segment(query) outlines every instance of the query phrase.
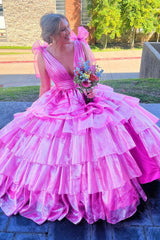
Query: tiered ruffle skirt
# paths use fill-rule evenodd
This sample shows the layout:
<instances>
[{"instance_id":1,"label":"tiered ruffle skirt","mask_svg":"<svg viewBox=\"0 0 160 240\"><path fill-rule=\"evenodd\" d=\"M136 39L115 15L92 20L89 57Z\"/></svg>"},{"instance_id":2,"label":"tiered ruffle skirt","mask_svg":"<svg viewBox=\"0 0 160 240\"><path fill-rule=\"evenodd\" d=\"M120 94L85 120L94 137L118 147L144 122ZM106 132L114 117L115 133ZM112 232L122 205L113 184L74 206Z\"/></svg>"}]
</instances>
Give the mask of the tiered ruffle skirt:
<instances>
[{"instance_id":1,"label":"tiered ruffle skirt","mask_svg":"<svg viewBox=\"0 0 160 240\"><path fill-rule=\"evenodd\" d=\"M53 221L62 219L65 217L76 224L80 222L82 218L86 219L88 223L92 223L100 219L106 220L113 224L129 217L135 213L141 196L145 201L147 198L140 185L160 178L160 129L156 126L157 118L139 106L138 99L113 92L111 88L101 85L96 88L97 94L93 103L85 104L82 96L76 89L64 90L59 90L54 87L40 98L29 108L23 113L17 113L13 121L11 122L0 131L0 206L7 216L19 213L23 216L31 219L40 225L47 220Z\"/></svg>"}]
</instances>

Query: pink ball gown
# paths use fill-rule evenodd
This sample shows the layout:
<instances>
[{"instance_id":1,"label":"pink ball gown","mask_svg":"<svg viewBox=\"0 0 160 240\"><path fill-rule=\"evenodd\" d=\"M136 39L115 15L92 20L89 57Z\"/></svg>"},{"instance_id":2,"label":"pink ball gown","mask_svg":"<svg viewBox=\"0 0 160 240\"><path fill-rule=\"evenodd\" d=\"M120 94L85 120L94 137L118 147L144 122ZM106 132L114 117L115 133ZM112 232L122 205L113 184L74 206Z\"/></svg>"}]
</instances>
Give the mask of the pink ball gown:
<instances>
[{"instance_id":1,"label":"pink ball gown","mask_svg":"<svg viewBox=\"0 0 160 240\"><path fill-rule=\"evenodd\" d=\"M139 106L139 99L114 92L112 88L99 84L96 88L96 96L93 102L86 105L82 95L76 88L73 80L62 64L47 51L46 47L37 44L32 48L36 55L40 51L43 55L48 74L53 81L55 85L38 99L25 112L15 114L14 119L0 131L0 206L6 215L10 216L18 213L27 218L31 219L40 225L47 220L53 221L60 220L65 217L75 224L79 223L83 217L90 224L102 219L114 224L133 215L136 211L140 198L146 201L146 196L140 185L160 178L160 129L156 126L157 118ZM74 67L78 65L80 57L85 58L81 42L84 41L83 29L80 28L79 36L74 41Z\"/></svg>"}]
</instances>

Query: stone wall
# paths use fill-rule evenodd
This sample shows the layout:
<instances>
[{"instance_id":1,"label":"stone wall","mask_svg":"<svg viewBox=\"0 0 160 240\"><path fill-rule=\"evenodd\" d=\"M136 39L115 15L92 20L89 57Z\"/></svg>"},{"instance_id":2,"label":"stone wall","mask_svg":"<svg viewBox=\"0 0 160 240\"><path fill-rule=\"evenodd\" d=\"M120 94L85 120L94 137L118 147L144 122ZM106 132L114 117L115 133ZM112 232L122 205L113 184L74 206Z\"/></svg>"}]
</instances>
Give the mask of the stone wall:
<instances>
[{"instance_id":1,"label":"stone wall","mask_svg":"<svg viewBox=\"0 0 160 240\"><path fill-rule=\"evenodd\" d=\"M55 0L46 0L48 1L42 0L43 1L35 0L4 0L2 2L3 4L3 8L5 19L7 34L7 42L0 42L1 47L2 46L7 45L14 46L12 45L21 46L31 46L36 40L40 39L41 31L39 24L41 16L47 12L55 12Z\"/></svg>"},{"instance_id":2,"label":"stone wall","mask_svg":"<svg viewBox=\"0 0 160 240\"><path fill-rule=\"evenodd\" d=\"M40 34L41 36L41 30L39 24L41 16L47 12L55 12L55 0L41 0L43 1L35 0L3 0L3 9L5 20L7 35L7 41L5 42L0 41L0 46L31 46L36 40L41 39ZM65 0L65 14L68 19L70 23L71 30L77 33L77 29L81 24L81 0ZM87 28L90 32L90 35L88 39L90 43L94 43L93 33L93 29Z\"/></svg>"},{"instance_id":3,"label":"stone wall","mask_svg":"<svg viewBox=\"0 0 160 240\"><path fill-rule=\"evenodd\" d=\"M140 74L140 78L160 78L160 43L152 42L145 42L143 46L142 56L141 63Z\"/></svg>"}]
</instances>

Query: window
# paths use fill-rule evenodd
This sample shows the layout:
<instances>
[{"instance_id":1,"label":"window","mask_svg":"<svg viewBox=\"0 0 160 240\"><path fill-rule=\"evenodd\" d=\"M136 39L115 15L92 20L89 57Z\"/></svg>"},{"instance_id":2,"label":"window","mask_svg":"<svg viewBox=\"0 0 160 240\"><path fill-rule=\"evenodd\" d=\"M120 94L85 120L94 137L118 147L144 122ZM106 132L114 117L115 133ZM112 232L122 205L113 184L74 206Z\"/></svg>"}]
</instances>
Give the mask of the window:
<instances>
[{"instance_id":1,"label":"window","mask_svg":"<svg viewBox=\"0 0 160 240\"><path fill-rule=\"evenodd\" d=\"M0 0L0 41L2 42L7 40L6 32L5 21L4 17L3 10L2 0Z\"/></svg>"},{"instance_id":2,"label":"window","mask_svg":"<svg viewBox=\"0 0 160 240\"><path fill-rule=\"evenodd\" d=\"M3 7L1 1L0 4L0 16L3 16Z\"/></svg>"},{"instance_id":3,"label":"window","mask_svg":"<svg viewBox=\"0 0 160 240\"><path fill-rule=\"evenodd\" d=\"M85 25L84 26L88 24L90 20L90 16L88 15L87 6L87 0L81 0L81 25Z\"/></svg>"},{"instance_id":4,"label":"window","mask_svg":"<svg viewBox=\"0 0 160 240\"><path fill-rule=\"evenodd\" d=\"M56 0L56 13L65 15L65 0Z\"/></svg>"}]
</instances>

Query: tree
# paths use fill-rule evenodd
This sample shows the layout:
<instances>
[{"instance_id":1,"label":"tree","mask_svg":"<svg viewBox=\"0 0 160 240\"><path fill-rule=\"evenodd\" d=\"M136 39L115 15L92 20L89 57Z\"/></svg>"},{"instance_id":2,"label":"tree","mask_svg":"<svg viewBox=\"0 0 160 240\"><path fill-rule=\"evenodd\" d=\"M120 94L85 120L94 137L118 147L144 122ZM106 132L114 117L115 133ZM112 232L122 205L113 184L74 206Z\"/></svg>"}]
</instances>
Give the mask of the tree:
<instances>
[{"instance_id":1,"label":"tree","mask_svg":"<svg viewBox=\"0 0 160 240\"><path fill-rule=\"evenodd\" d=\"M156 19L155 24L155 31L157 34L157 43L159 41L160 35L160 5L158 9L157 10L157 11L155 15Z\"/></svg>"},{"instance_id":2,"label":"tree","mask_svg":"<svg viewBox=\"0 0 160 240\"><path fill-rule=\"evenodd\" d=\"M105 35L105 39L104 48L108 47L107 46L108 38L108 34L112 39L116 37L114 36L119 36L120 34L120 28L121 22L120 17L120 10L119 6L118 1L114 0L87 0L88 4L88 10L90 17L91 15L91 20L89 24L90 26L95 28L95 33L94 33L96 38L99 39L103 36L101 35Z\"/></svg>"},{"instance_id":3,"label":"tree","mask_svg":"<svg viewBox=\"0 0 160 240\"><path fill-rule=\"evenodd\" d=\"M122 31L127 30L130 32L131 47L135 47L134 46L136 31L137 29L141 29L145 34L149 33L153 31L155 27L154 25L155 19L155 14L157 11L159 0L120 0L121 7L121 11L122 27L123 25Z\"/></svg>"}]
</instances>

